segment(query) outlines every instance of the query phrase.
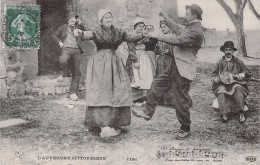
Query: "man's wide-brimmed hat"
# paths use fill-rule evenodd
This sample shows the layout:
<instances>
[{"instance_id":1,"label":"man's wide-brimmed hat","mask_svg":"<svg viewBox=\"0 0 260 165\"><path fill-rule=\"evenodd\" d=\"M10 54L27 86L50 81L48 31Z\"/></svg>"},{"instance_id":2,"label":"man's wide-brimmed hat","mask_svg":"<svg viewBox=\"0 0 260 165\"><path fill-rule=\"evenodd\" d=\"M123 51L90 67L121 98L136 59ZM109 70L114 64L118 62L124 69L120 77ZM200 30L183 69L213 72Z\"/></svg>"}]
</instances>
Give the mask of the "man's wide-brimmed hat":
<instances>
[{"instance_id":1,"label":"man's wide-brimmed hat","mask_svg":"<svg viewBox=\"0 0 260 165\"><path fill-rule=\"evenodd\" d=\"M198 19L202 20L202 17L203 11L200 6L196 4L191 4L193 5L186 5L185 7L186 9L190 8L194 10L192 11L195 11L198 16Z\"/></svg>"},{"instance_id":2,"label":"man's wide-brimmed hat","mask_svg":"<svg viewBox=\"0 0 260 165\"><path fill-rule=\"evenodd\" d=\"M66 21L72 17L78 17L78 15L74 12L68 12L67 14Z\"/></svg>"},{"instance_id":3,"label":"man's wide-brimmed hat","mask_svg":"<svg viewBox=\"0 0 260 165\"><path fill-rule=\"evenodd\" d=\"M226 47L227 48L231 48L235 51L237 51L237 48L234 47L234 45L233 41L226 41L223 46L220 47L220 49L223 53Z\"/></svg>"}]
</instances>

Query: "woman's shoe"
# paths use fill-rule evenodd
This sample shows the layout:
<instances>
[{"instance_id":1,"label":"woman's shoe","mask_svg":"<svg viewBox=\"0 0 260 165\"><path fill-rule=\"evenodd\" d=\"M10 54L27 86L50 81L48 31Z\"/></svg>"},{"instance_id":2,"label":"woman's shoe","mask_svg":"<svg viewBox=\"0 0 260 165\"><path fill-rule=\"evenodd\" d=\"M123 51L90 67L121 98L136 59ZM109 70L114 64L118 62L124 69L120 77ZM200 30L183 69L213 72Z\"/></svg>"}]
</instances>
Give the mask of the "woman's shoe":
<instances>
[{"instance_id":1,"label":"woman's shoe","mask_svg":"<svg viewBox=\"0 0 260 165\"><path fill-rule=\"evenodd\" d=\"M77 95L78 94L72 93L74 94L70 94L70 99L73 101L78 101L79 99Z\"/></svg>"},{"instance_id":2,"label":"woman's shoe","mask_svg":"<svg viewBox=\"0 0 260 165\"><path fill-rule=\"evenodd\" d=\"M221 115L221 119L222 123L226 123L228 120L227 116L228 115L225 114Z\"/></svg>"},{"instance_id":3,"label":"woman's shoe","mask_svg":"<svg viewBox=\"0 0 260 165\"><path fill-rule=\"evenodd\" d=\"M134 103L134 106L139 107L140 107L144 104L142 103L136 102L138 103Z\"/></svg>"},{"instance_id":4,"label":"woman's shoe","mask_svg":"<svg viewBox=\"0 0 260 165\"><path fill-rule=\"evenodd\" d=\"M116 136L120 134L121 132L121 130L119 129L114 129L116 128L105 126L107 127L101 127L101 131L100 135L102 138L107 137Z\"/></svg>"},{"instance_id":5,"label":"woman's shoe","mask_svg":"<svg viewBox=\"0 0 260 165\"><path fill-rule=\"evenodd\" d=\"M239 117L239 121L240 123L244 123L246 119L243 113L240 113Z\"/></svg>"}]
</instances>

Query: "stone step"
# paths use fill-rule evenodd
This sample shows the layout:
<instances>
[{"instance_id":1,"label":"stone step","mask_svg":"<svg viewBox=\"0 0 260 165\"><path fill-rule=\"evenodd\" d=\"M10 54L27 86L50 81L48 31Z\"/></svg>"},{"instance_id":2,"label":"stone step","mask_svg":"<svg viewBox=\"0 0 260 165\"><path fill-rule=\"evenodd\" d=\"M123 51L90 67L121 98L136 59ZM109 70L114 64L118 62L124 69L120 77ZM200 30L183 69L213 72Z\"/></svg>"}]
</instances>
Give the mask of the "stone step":
<instances>
[{"instance_id":1,"label":"stone step","mask_svg":"<svg viewBox=\"0 0 260 165\"><path fill-rule=\"evenodd\" d=\"M45 95L45 96L50 95L57 95L64 94L68 92L69 92L69 87L53 87L39 88L31 87L27 87L26 92L26 93L30 95L30 94Z\"/></svg>"},{"instance_id":2,"label":"stone step","mask_svg":"<svg viewBox=\"0 0 260 165\"><path fill-rule=\"evenodd\" d=\"M68 106L69 108L70 105L79 106L85 106L86 105L85 100L83 100L73 101L67 98L57 98L59 99L51 100L50 101L51 103L62 104L60 105Z\"/></svg>"},{"instance_id":3,"label":"stone step","mask_svg":"<svg viewBox=\"0 0 260 165\"><path fill-rule=\"evenodd\" d=\"M71 78L63 79L65 80L60 82L56 79L54 79L54 78L47 75L48 76L40 76L33 80L27 81L26 84L26 94L28 95L32 94L41 95L46 95L44 96L51 95L59 95L64 94L69 92L70 82L71 84ZM85 90L85 88L84 86L80 86L80 91Z\"/></svg>"},{"instance_id":4,"label":"stone step","mask_svg":"<svg viewBox=\"0 0 260 165\"><path fill-rule=\"evenodd\" d=\"M6 120L0 121L0 128L4 128L17 125L28 123L30 121L28 121L21 119L10 119Z\"/></svg>"},{"instance_id":5,"label":"stone step","mask_svg":"<svg viewBox=\"0 0 260 165\"><path fill-rule=\"evenodd\" d=\"M26 94L29 95L33 94L42 95L46 95L44 96L51 95L59 95L64 94L69 92L69 88L71 87L67 86L56 86L52 87L38 88L31 86L27 86L26 89ZM85 90L85 87L80 87L80 91Z\"/></svg>"}]
</instances>

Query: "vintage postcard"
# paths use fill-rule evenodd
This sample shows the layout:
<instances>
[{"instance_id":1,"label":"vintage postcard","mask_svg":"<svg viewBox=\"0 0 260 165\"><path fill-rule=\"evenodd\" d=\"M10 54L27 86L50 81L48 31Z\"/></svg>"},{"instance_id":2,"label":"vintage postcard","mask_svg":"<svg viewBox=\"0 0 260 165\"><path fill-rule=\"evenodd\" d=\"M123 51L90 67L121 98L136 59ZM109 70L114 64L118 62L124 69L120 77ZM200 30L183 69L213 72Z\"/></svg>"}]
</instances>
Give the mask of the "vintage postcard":
<instances>
[{"instance_id":1,"label":"vintage postcard","mask_svg":"<svg viewBox=\"0 0 260 165\"><path fill-rule=\"evenodd\" d=\"M0 165L123 165L162 165L166 164L181 165L260 165L260 46L260 1L256 0L92 0L0 0L0 25L1 29L0 48Z\"/></svg>"}]
</instances>

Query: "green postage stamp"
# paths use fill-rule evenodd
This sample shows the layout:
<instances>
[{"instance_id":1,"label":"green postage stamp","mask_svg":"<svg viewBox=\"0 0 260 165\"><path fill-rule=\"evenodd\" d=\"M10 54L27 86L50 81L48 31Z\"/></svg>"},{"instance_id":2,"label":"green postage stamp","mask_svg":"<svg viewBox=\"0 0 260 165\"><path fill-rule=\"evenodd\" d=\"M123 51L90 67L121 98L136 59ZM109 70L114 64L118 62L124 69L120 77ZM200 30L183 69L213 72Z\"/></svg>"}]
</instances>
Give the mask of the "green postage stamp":
<instances>
[{"instance_id":1,"label":"green postage stamp","mask_svg":"<svg viewBox=\"0 0 260 165\"><path fill-rule=\"evenodd\" d=\"M8 5L8 3L5 7L5 42L6 46L10 47L19 48L34 48L38 49L40 45L40 6L36 5Z\"/></svg>"}]
</instances>

